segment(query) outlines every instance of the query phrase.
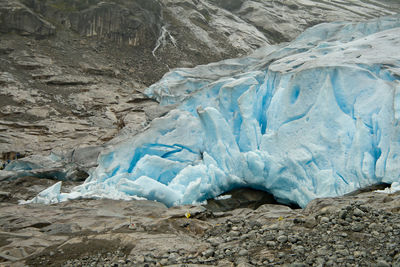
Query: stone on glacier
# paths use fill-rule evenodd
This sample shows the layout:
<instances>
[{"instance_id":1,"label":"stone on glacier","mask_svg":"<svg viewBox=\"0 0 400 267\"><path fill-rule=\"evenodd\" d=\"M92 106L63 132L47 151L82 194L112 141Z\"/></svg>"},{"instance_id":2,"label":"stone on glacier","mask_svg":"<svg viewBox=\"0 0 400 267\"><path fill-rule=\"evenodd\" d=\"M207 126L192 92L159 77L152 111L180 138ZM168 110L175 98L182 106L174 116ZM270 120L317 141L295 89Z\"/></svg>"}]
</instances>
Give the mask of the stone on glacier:
<instances>
[{"instance_id":1,"label":"stone on glacier","mask_svg":"<svg viewBox=\"0 0 400 267\"><path fill-rule=\"evenodd\" d=\"M40 199L47 198L44 202L62 201L73 198L94 196L121 199L142 197L163 202L169 206L183 204L198 203L232 189L246 187L268 191L282 202L294 202L304 207L313 198L342 195L362 187L381 182L391 183L400 181L400 52L400 15L358 23L334 23L318 25L306 31L295 40L287 45L264 48L245 58L233 59L189 69L177 69L165 75L162 80L147 89L146 93L164 105L175 104L176 108L163 117L154 120L148 130L120 143L114 144L102 152L98 160L99 166L83 184L69 193L60 193L58 188L40 194Z\"/></svg>"}]
</instances>

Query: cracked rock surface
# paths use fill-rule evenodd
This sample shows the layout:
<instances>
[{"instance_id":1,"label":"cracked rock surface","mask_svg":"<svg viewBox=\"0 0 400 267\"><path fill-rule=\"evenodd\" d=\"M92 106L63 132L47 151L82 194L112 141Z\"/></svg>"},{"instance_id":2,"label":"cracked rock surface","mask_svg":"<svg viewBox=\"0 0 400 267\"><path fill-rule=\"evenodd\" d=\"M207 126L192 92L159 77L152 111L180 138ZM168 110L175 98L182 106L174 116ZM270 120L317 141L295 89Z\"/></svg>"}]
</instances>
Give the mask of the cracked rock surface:
<instances>
[{"instance_id":1,"label":"cracked rock surface","mask_svg":"<svg viewBox=\"0 0 400 267\"><path fill-rule=\"evenodd\" d=\"M20 205L14 204L18 195L23 198L48 185L43 179L31 180L25 179L15 181L25 186L30 185L31 191L12 192L12 199L4 192L0 192L2 199L0 203L0 265L5 266L179 266L184 263L190 266L386 266L397 266L400 262L400 251L398 245L400 241L400 193L388 194L368 192L337 198L315 199L303 210L276 204L263 204L254 209L251 203L246 207L225 211L212 211L205 206L185 206L169 208L157 202L141 200L132 201L96 200L78 200L51 205ZM244 202L239 196L235 196L237 202Z\"/></svg>"}]
</instances>

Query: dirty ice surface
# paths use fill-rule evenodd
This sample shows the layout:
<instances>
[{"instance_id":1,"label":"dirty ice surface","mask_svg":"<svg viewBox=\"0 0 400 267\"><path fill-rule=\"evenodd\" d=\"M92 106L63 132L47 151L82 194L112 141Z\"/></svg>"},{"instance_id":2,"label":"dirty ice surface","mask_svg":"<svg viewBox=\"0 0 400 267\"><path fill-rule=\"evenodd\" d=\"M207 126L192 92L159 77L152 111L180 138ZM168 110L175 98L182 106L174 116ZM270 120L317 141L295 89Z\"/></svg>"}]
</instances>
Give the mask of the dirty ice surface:
<instances>
[{"instance_id":1,"label":"dirty ice surface","mask_svg":"<svg viewBox=\"0 0 400 267\"><path fill-rule=\"evenodd\" d=\"M248 187L269 191L281 202L294 202L304 207L310 200L319 197L338 196L368 185L383 182L387 183L400 182L400 15L359 23L339 23L321 24L309 29L289 44L261 49L248 57L229 60L193 68L177 69L165 75L162 80L148 88L146 92L164 105L175 104L176 108L163 117L154 120L148 130L112 146L101 154L98 161L99 165L85 182L70 193L60 193L60 184L48 189L31 201L49 203L84 197L100 197L118 199L128 199L139 197L160 201L168 205L198 203L232 189L240 187Z\"/></svg>"}]
</instances>

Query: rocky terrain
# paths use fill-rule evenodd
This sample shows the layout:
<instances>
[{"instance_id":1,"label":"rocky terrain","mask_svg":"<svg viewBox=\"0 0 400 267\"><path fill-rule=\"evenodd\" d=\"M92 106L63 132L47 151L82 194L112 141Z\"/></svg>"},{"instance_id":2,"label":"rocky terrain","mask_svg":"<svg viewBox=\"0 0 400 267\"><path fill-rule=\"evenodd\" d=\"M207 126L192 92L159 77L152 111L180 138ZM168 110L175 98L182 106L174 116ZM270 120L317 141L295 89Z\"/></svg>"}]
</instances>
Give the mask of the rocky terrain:
<instances>
[{"instance_id":1,"label":"rocky terrain","mask_svg":"<svg viewBox=\"0 0 400 267\"><path fill-rule=\"evenodd\" d=\"M78 200L52 205L17 205L18 201L32 198L40 191L55 183L54 179L65 179L63 190L68 190L85 179L90 168L94 167L99 150L113 142L114 137L123 138L141 131L154 119L168 112L171 107L163 107L143 94L145 88L158 80L169 70L176 67L188 67L248 54L262 46L276 45L292 40L307 28L319 23L340 20L357 21L400 12L400 3L395 0L324 1L310 0L269 1L253 0L113 0L0 0L0 158L10 152L18 152L26 161L44 167L36 172L0 173L0 266L277 266L400 266L400 194L366 192L344 197L313 200L304 210L275 204L271 196L255 192L235 194L230 198L209 201L208 205L168 208L162 204L149 201ZM63 160L54 165L41 156L51 152Z\"/></svg>"},{"instance_id":2,"label":"rocky terrain","mask_svg":"<svg viewBox=\"0 0 400 267\"><path fill-rule=\"evenodd\" d=\"M77 200L53 205L17 205L15 200L33 196L39 190L49 185L49 180L26 178L6 183L6 188L13 190L10 194L1 193L0 214L0 266L383 266L400 266L400 193L388 194L372 192L363 192L339 198L315 199L304 210L271 203L270 196L258 191L244 189L230 193L231 198L221 197L202 206L185 206L169 208L154 201Z\"/></svg>"}]
</instances>

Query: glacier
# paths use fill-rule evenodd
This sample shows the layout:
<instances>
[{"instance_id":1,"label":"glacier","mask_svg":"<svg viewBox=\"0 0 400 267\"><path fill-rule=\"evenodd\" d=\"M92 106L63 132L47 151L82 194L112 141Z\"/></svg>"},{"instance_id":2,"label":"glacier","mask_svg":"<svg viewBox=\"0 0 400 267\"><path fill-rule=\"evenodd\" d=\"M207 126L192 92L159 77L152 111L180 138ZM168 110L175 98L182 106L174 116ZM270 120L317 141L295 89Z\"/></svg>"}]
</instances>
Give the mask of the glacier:
<instances>
[{"instance_id":1,"label":"glacier","mask_svg":"<svg viewBox=\"0 0 400 267\"><path fill-rule=\"evenodd\" d=\"M296 203L302 207L314 198L339 196L369 185L383 182L392 184L400 181L400 14L359 23L336 22L317 25L307 30L291 43L261 48L249 56L190 68L175 69L165 75L160 81L146 89L146 94L163 104L175 107L166 115L154 120L146 131L110 145L99 155L97 167L82 185L76 187L69 193L61 193L59 183L41 193L35 198L27 202L52 203L72 199L90 197L120 199L144 198L162 202L169 206L200 203L235 188L246 187L268 191L283 203Z\"/></svg>"}]
</instances>

